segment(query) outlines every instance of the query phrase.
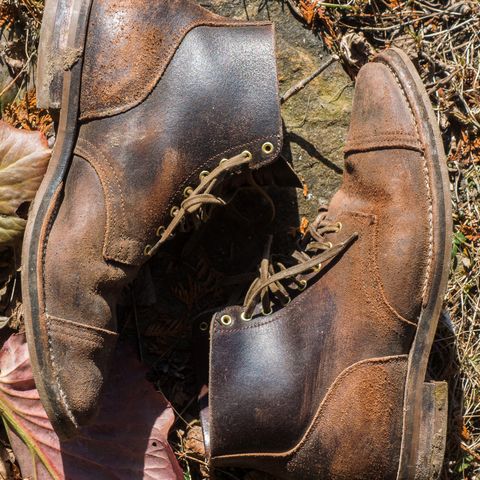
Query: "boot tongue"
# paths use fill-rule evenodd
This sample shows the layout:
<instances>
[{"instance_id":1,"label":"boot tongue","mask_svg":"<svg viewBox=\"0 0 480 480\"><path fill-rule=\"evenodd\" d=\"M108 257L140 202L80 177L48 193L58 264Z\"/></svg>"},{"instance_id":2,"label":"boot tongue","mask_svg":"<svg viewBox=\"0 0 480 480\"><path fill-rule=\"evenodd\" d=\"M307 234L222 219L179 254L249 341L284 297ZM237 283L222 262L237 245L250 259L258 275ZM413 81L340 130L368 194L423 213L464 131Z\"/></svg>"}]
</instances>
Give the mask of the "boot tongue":
<instances>
[{"instance_id":1,"label":"boot tongue","mask_svg":"<svg viewBox=\"0 0 480 480\"><path fill-rule=\"evenodd\" d=\"M370 63L361 69L357 79L355 99L354 99L350 129L345 150L346 155L357 152L383 149L402 148L421 151L421 145L415 119L408 101L399 83L394 74L386 65L379 63Z\"/></svg>"}]
</instances>

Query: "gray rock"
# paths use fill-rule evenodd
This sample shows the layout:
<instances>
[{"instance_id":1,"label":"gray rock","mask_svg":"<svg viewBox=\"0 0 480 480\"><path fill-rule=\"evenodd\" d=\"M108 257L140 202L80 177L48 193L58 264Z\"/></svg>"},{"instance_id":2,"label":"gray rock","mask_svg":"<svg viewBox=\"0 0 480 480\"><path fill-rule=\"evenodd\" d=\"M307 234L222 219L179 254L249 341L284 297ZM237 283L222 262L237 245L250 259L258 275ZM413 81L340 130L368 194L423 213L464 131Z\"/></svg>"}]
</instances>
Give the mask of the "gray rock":
<instances>
[{"instance_id":1,"label":"gray rock","mask_svg":"<svg viewBox=\"0 0 480 480\"><path fill-rule=\"evenodd\" d=\"M298 191L298 204L300 216L314 217L319 203L326 204L340 184L343 161L343 148L350 116L353 88L353 84L341 67L339 63L335 63L302 90L285 102L282 109L286 132L284 155L291 159L295 169L305 181L309 192L306 198ZM281 94L308 76L324 63L331 58L323 46L321 39L304 27L300 21L292 14L287 5L278 1L266 0L211 0L198 2L203 6L218 14L241 19L260 20L269 19L275 23L277 39L278 74Z\"/></svg>"}]
</instances>

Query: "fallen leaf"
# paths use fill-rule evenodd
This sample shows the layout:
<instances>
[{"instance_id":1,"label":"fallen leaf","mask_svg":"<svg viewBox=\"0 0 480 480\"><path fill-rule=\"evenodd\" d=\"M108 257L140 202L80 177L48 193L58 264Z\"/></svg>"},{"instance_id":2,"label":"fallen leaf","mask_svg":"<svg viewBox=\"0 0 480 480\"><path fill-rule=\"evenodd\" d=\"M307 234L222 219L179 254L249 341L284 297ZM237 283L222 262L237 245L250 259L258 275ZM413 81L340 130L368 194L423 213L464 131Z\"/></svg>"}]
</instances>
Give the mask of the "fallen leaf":
<instances>
[{"instance_id":1,"label":"fallen leaf","mask_svg":"<svg viewBox=\"0 0 480 480\"><path fill-rule=\"evenodd\" d=\"M304 198L307 198L309 194L309 189L307 183L303 182L303 194Z\"/></svg>"},{"instance_id":2,"label":"fallen leaf","mask_svg":"<svg viewBox=\"0 0 480 480\"><path fill-rule=\"evenodd\" d=\"M194 425L189 429L184 442L184 448L188 454L192 454L201 458L205 458L206 454L202 428L200 425Z\"/></svg>"},{"instance_id":3,"label":"fallen leaf","mask_svg":"<svg viewBox=\"0 0 480 480\"><path fill-rule=\"evenodd\" d=\"M0 247L12 245L21 238L25 227L25 220L16 214L20 206L33 200L43 178L51 155L45 135L39 132L34 132L17 129L0 120Z\"/></svg>"},{"instance_id":4,"label":"fallen leaf","mask_svg":"<svg viewBox=\"0 0 480 480\"><path fill-rule=\"evenodd\" d=\"M299 229L299 231L302 236L306 234L308 230L309 225L309 221L306 217L302 217Z\"/></svg>"},{"instance_id":5,"label":"fallen leaf","mask_svg":"<svg viewBox=\"0 0 480 480\"><path fill-rule=\"evenodd\" d=\"M166 400L145 378L145 371L128 348L118 348L114 365L95 424L82 429L78 437L68 442L61 442L55 433L41 404L33 379L25 336L18 334L10 337L0 351L0 409L15 455L25 477L40 480L59 479L94 480L183 480L183 474L167 441L168 432L174 421L172 409Z\"/></svg>"}]
</instances>

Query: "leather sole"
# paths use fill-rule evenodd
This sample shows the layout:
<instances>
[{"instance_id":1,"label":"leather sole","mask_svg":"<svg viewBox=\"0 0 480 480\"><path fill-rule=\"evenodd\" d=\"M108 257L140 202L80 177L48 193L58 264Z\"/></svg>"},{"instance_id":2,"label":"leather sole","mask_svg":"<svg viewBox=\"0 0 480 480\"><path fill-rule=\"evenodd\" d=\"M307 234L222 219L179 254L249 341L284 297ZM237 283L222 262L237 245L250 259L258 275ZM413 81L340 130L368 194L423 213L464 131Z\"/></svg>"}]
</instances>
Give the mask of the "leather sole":
<instances>
[{"instance_id":1,"label":"leather sole","mask_svg":"<svg viewBox=\"0 0 480 480\"><path fill-rule=\"evenodd\" d=\"M428 360L437 327L446 290L450 265L452 220L448 174L441 136L428 95L415 67L406 54L400 50L393 48L380 54L375 60L389 67L399 82L407 96L411 108L417 120L420 135L425 147L425 156L429 179L432 200L433 246L429 285L419 319L416 335L409 356L407 376L405 387L403 431L399 466L397 480L429 480L436 477L425 477L425 472L419 471L418 466L423 463L422 456L426 455L423 429L428 428L422 420L430 415L424 401L425 392L431 390L431 384L425 383ZM447 435L444 427L442 435Z\"/></svg>"},{"instance_id":2,"label":"leather sole","mask_svg":"<svg viewBox=\"0 0 480 480\"><path fill-rule=\"evenodd\" d=\"M418 454L415 469L415 480L437 479L442 471L446 439L446 435L448 415L448 386L446 382L430 382L423 385L422 412Z\"/></svg>"},{"instance_id":3,"label":"leather sole","mask_svg":"<svg viewBox=\"0 0 480 480\"><path fill-rule=\"evenodd\" d=\"M33 372L42 403L57 434L64 439L72 437L76 432L78 427L74 418L65 402L61 388L57 381L51 357L45 315L45 308L43 296L43 260L44 248L43 235L47 228L47 219L70 166L77 135L80 86L87 26L92 0L72 0L68 10L68 19L58 19L60 2L56 0L48 0L44 17L47 23L42 26L42 32L47 34L40 41L46 43L39 49L45 52L57 45L65 45L66 51L76 52L75 60L63 74L62 91L54 91L48 86L47 94L62 98L56 142L46 174L30 210L23 244L22 289L25 314L25 324L27 339ZM56 28L59 21L68 21L62 29ZM45 79L46 72L41 72L39 77ZM63 35L60 39L54 36Z\"/></svg>"}]
</instances>

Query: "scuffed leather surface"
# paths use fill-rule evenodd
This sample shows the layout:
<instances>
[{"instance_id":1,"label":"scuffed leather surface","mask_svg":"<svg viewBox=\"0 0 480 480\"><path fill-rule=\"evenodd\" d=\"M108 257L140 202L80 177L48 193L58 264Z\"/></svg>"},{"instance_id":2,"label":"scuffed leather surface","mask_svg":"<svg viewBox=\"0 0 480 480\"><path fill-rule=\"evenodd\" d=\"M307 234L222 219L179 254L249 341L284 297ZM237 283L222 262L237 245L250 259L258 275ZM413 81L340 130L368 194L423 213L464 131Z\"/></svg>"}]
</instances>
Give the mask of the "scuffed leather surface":
<instances>
[{"instance_id":1,"label":"scuffed leather surface","mask_svg":"<svg viewBox=\"0 0 480 480\"><path fill-rule=\"evenodd\" d=\"M321 406L313 426L288 462L287 469L290 478L305 479L320 478L326 480L368 480L373 479L396 480L401 443L397 440L402 437L402 418L403 398L408 356L407 355L385 359L373 359L355 365L340 376L332 386Z\"/></svg>"},{"instance_id":2,"label":"scuffed leather surface","mask_svg":"<svg viewBox=\"0 0 480 480\"><path fill-rule=\"evenodd\" d=\"M104 252L105 258L125 263L139 264L145 261L143 252L146 244L155 242L155 230L161 225L167 225L171 218L169 214L172 207L181 203L185 187L199 185L198 175L203 170L212 170L222 158L236 155L248 148L253 154L255 167L271 162L277 157L281 147L281 124L278 97L272 25L267 26L197 27L186 36L161 80L145 101L133 110L111 117L89 122L81 127L76 153L85 157L95 166L104 188L107 216ZM261 146L266 140L274 144L274 151L268 156L262 153Z\"/></svg>"},{"instance_id":3,"label":"scuffed leather surface","mask_svg":"<svg viewBox=\"0 0 480 480\"><path fill-rule=\"evenodd\" d=\"M215 464L222 467L242 464L261 469L266 469L278 478L289 480L370 480L375 479L396 480L400 445L398 439L402 433L402 418L397 412L402 409L404 388L407 366L407 356L394 356L392 357L371 359L354 365L342 372L332 385L318 409L308 430L295 449L278 456L256 455L248 459L240 457L226 457L214 459Z\"/></svg>"},{"instance_id":4,"label":"scuffed leather surface","mask_svg":"<svg viewBox=\"0 0 480 480\"><path fill-rule=\"evenodd\" d=\"M84 324L53 317L47 316L46 323L51 340L51 357L54 374L58 383L61 387L61 394L65 399L65 405L77 423L81 425L87 423L92 420L92 415L95 411L91 406L97 404L104 387L104 383L108 376L109 370L106 366L111 364L111 360L118 337L117 333L95 328L89 328ZM76 315L69 318L77 319Z\"/></svg>"},{"instance_id":5,"label":"scuffed leather surface","mask_svg":"<svg viewBox=\"0 0 480 480\"><path fill-rule=\"evenodd\" d=\"M337 239L344 240L353 232L359 232L360 238L337 262L332 264L318 281L284 308L267 317L260 316L247 323L240 319L241 309L235 307L214 317L212 330L210 390L210 432L212 456L257 452L280 453L293 448L304 434L325 394L340 373L354 363L374 357L402 354L408 352L415 329L414 325L394 313L384 299L376 265L377 246L375 242L377 225L375 216L347 212L337 218L346 226ZM230 313L234 319L233 327L223 327L218 319L225 313Z\"/></svg>"},{"instance_id":6,"label":"scuffed leather surface","mask_svg":"<svg viewBox=\"0 0 480 480\"><path fill-rule=\"evenodd\" d=\"M414 150L407 146L386 146L383 142L384 132L393 131L402 138L415 138L417 144L421 145L419 128L409 104L410 100L400 87L392 71L384 65L372 63L363 68L358 77L349 138L365 139L357 145L361 151L353 151L346 154L344 184L332 201L330 207L331 217L350 209L377 214L379 227L377 260L379 273L387 300L399 314L415 322L419 314L428 276L428 265L431 259L432 199L432 188L423 149ZM375 135L373 144L370 135Z\"/></svg>"},{"instance_id":7,"label":"scuffed leather surface","mask_svg":"<svg viewBox=\"0 0 480 480\"><path fill-rule=\"evenodd\" d=\"M355 95L350 128L345 149L346 154L358 151L368 151L374 149L403 148L421 151L422 145L418 135L414 117L400 87L390 69L385 65L378 63L370 63L360 70L356 84L361 86Z\"/></svg>"},{"instance_id":8,"label":"scuffed leather surface","mask_svg":"<svg viewBox=\"0 0 480 480\"><path fill-rule=\"evenodd\" d=\"M432 257L432 187L423 149L430 148L422 142L408 92L403 91L393 73L384 65L369 64L362 69L358 78L346 157L343 185L330 204L327 217L331 223L342 222L341 232L327 235L327 240L337 244L356 231L359 237L346 252L328 265L317 282L286 306L265 317L260 316L247 323L240 319L241 308L232 308L215 316L212 332L210 388L210 425L211 453L221 464L222 456L240 454L230 464L254 465L269 470L273 466L256 459L258 454L280 454L295 448L338 375L355 363L377 357L407 355L410 350L429 277L429 267ZM310 451L296 467L301 472L312 467L317 473L295 473L285 478L374 478L367 475L353 476L355 466L331 477L316 462L320 458L330 459L341 445L334 439L315 455L313 451L320 448L321 436L329 434L327 429L317 436ZM390 437L385 431L375 448L399 448L401 436L393 426L404 416L401 403L392 404L381 397L372 397L362 406L378 401L394 419ZM368 415L358 406L355 414L341 411L331 415L366 424L364 429L351 434L360 444L363 431L368 431ZM234 325L229 328L221 325L219 319L224 312L234 317ZM345 389L343 405L350 405L357 393Z\"/></svg>"},{"instance_id":9,"label":"scuffed leather surface","mask_svg":"<svg viewBox=\"0 0 480 480\"><path fill-rule=\"evenodd\" d=\"M104 231L106 217L102 189L94 169L83 159L74 157L57 212L53 211L48 234L44 262L44 285L45 323L50 340L49 351L50 358L66 408L77 421L84 424L94 412L110 367L110 360L116 341L116 321L115 304L121 289L137 272L133 269L123 269L105 262L102 255L103 238L100 232Z\"/></svg>"},{"instance_id":10,"label":"scuffed leather surface","mask_svg":"<svg viewBox=\"0 0 480 480\"><path fill-rule=\"evenodd\" d=\"M116 114L133 107L145 99L163 74L167 66L185 35L197 25L217 25L221 26L234 25L240 22L215 15L190 0L157 0L153 1L137 0L93 0L85 52L85 59L82 82L83 86L83 94L81 100L81 119L89 119Z\"/></svg>"}]
</instances>

